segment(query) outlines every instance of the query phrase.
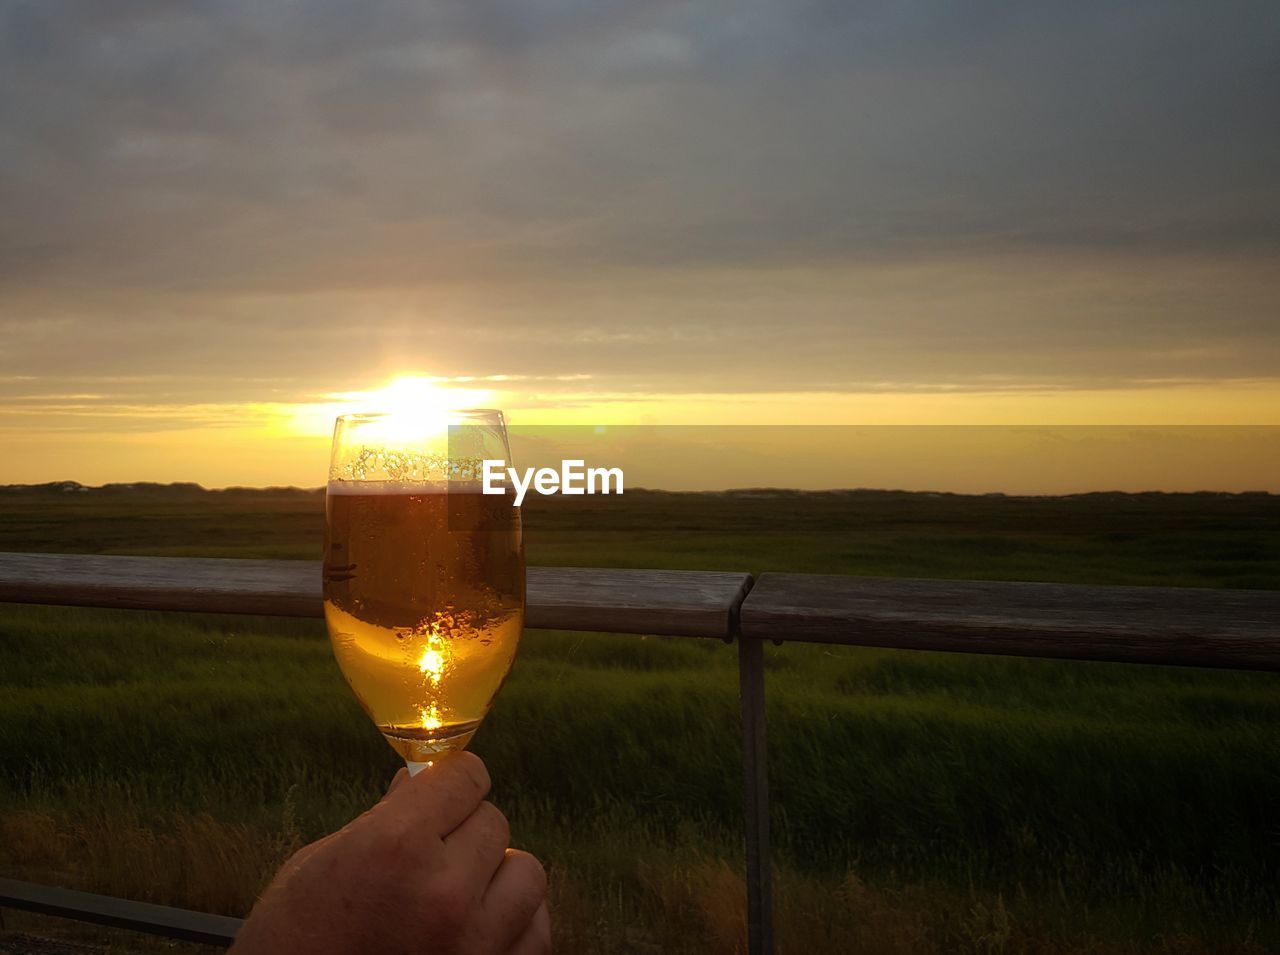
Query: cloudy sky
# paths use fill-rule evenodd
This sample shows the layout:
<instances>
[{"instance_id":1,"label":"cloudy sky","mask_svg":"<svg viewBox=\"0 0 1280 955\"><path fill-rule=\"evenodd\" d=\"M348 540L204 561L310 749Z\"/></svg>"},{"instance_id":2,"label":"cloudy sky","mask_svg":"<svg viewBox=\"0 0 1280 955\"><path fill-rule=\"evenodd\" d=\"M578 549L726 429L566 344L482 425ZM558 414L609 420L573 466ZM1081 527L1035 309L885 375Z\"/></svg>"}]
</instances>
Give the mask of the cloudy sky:
<instances>
[{"instance_id":1,"label":"cloudy sky","mask_svg":"<svg viewBox=\"0 0 1280 955\"><path fill-rule=\"evenodd\" d=\"M10 447L0 480L194 479L214 484L306 479L322 455L329 412L407 376L541 420L1024 421L1280 423L1280 8L1273 2L850 2L526 0L479 2L0 0L0 429ZM287 439L300 456L278 460Z\"/></svg>"}]
</instances>

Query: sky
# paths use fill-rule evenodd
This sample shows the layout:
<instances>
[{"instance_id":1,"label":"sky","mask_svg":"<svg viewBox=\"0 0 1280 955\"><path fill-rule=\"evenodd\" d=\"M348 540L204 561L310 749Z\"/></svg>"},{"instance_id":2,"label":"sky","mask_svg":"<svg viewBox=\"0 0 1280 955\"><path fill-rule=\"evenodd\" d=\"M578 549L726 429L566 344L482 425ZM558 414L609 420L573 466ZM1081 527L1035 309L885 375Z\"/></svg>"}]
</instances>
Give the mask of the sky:
<instances>
[{"instance_id":1,"label":"sky","mask_svg":"<svg viewBox=\"0 0 1280 955\"><path fill-rule=\"evenodd\" d=\"M411 393L445 403L499 405L518 423L769 424L1280 424L1280 8L1275 3L1083 2L582 2L578 0L170 3L159 0L0 0L0 441L0 482L194 480L209 485L321 482L333 414Z\"/></svg>"}]
</instances>

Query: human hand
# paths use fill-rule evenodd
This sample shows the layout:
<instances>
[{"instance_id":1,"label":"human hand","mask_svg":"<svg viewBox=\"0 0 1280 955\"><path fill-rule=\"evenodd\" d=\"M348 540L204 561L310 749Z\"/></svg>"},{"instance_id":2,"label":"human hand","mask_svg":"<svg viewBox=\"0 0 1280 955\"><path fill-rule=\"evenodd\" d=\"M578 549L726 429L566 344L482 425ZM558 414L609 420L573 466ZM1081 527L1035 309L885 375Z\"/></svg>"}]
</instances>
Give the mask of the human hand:
<instances>
[{"instance_id":1,"label":"human hand","mask_svg":"<svg viewBox=\"0 0 1280 955\"><path fill-rule=\"evenodd\" d=\"M484 798L491 787L488 773L478 756L464 752L446 755L412 778L402 769L381 801L342 829L298 851L282 867L252 911L232 949L233 955L349 955L415 953L458 955L533 955L550 952L550 921L545 898L547 876L533 855L508 848L509 826L501 812Z\"/></svg>"}]
</instances>

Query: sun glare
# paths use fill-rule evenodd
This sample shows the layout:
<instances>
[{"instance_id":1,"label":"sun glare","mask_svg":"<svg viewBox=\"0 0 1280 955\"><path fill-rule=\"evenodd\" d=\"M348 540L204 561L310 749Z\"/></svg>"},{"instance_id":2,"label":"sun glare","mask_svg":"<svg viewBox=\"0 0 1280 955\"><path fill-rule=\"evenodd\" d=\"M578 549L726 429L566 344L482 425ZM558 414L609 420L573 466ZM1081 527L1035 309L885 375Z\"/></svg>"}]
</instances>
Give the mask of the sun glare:
<instances>
[{"instance_id":1,"label":"sun glare","mask_svg":"<svg viewBox=\"0 0 1280 955\"><path fill-rule=\"evenodd\" d=\"M428 431L441 426L448 413L461 409L492 405L494 393L490 390L453 386L449 378L420 376L398 376L380 388L328 394L327 401L294 406L289 430L307 435L326 436L332 433L334 421L339 415L384 413L390 417L382 426L387 438L411 438L416 431Z\"/></svg>"},{"instance_id":2,"label":"sun glare","mask_svg":"<svg viewBox=\"0 0 1280 955\"><path fill-rule=\"evenodd\" d=\"M402 376L394 379L382 388L366 392L355 392L335 397L348 397L363 407L353 407L352 412L384 412L396 417L409 418L424 415L440 415L450 411L483 405L492 395L491 391L481 389L445 387L446 379L415 376Z\"/></svg>"}]
</instances>

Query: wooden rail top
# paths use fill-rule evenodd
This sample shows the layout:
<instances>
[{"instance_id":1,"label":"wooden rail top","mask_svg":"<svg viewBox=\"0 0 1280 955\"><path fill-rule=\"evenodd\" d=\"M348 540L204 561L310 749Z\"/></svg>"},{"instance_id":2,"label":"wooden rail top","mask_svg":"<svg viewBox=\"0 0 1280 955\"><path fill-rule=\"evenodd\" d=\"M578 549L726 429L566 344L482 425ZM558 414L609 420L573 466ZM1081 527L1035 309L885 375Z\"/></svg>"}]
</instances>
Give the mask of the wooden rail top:
<instances>
[{"instance_id":1,"label":"wooden rail top","mask_svg":"<svg viewBox=\"0 0 1280 955\"><path fill-rule=\"evenodd\" d=\"M301 561L0 553L0 601L115 608L317 617L322 615L320 562ZM528 569L527 625L532 628L584 630L731 638L736 612L752 580L747 573L534 567Z\"/></svg>"},{"instance_id":2,"label":"wooden rail top","mask_svg":"<svg viewBox=\"0 0 1280 955\"><path fill-rule=\"evenodd\" d=\"M1280 670L1280 591L1067 585L1042 583L929 580L764 573L754 584L746 573L534 567L528 569L528 627L729 638L740 632L748 638L1093 660ZM0 553L0 601L139 609L320 617L322 611L319 563L296 561Z\"/></svg>"},{"instance_id":3,"label":"wooden rail top","mask_svg":"<svg viewBox=\"0 0 1280 955\"><path fill-rule=\"evenodd\" d=\"M0 901L10 907L50 915L74 918L82 921L145 932L155 935L226 947L232 943L242 924L241 919L36 884L0 877Z\"/></svg>"},{"instance_id":4,"label":"wooden rail top","mask_svg":"<svg viewBox=\"0 0 1280 955\"><path fill-rule=\"evenodd\" d=\"M768 573L761 575L741 609L741 633L747 637L913 649L1250 669L1280 670L1280 591L1114 586L1087 586L1044 583L855 577Z\"/></svg>"}]
</instances>

